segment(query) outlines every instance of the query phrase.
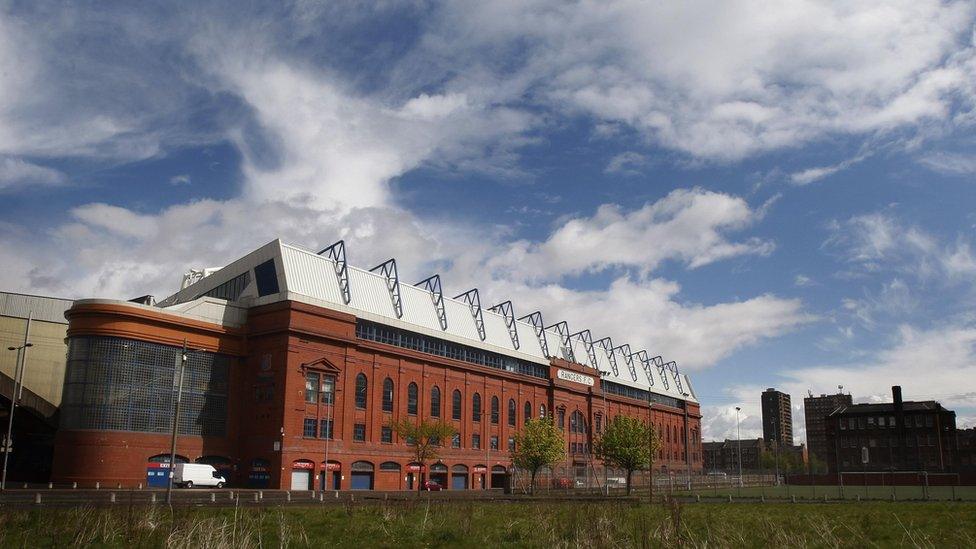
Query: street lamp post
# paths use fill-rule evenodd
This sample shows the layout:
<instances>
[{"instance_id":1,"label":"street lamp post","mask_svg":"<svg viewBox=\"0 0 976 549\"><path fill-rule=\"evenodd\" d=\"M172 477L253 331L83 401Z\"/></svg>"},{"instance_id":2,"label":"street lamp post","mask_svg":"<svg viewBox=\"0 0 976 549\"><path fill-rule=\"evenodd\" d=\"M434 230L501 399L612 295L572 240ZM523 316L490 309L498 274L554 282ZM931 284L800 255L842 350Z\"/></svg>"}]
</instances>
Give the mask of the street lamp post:
<instances>
[{"instance_id":1,"label":"street lamp post","mask_svg":"<svg viewBox=\"0 0 976 549\"><path fill-rule=\"evenodd\" d=\"M735 407L736 413L737 440L738 466L738 470L739 486L741 489L743 483L742 474L741 436L740 429L740 422L739 415L741 408L737 406Z\"/></svg>"},{"instance_id":2,"label":"street lamp post","mask_svg":"<svg viewBox=\"0 0 976 549\"><path fill-rule=\"evenodd\" d=\"M17 351L17 363L14 375L14 384L12 388L10 409L6 434L3 447L4 456L3 461L2 477L0 477L0 491L6 490L6 485L9 455L12 451L12 433L14 414L17 404L22 392L23 380L26 364L27 349L34 345L28 341L32 316L32 312L28 316L24 339L24 343L19 346L14 346L8 347L8 351Z\"/></svg>"},{"instance_id":3,"label":"street lamp post","mask_svg":"<svg viewBox=\"0 0 976 549\"><path fill-rule=\"evenodd\" d=\"M605 386L602 379L606 376L609 376L610 372L609 371L599 370L601 391L604 407L604 415L602 429L605 430L609 422L609 415ZM606 463L603 463L604 473L604 483L603 492L609 497L609 485L608 472ZM649 474L651 479L651 483L653 483L653 471L651 467ZM649 411L649 422L651 419ZM650 411L650 404L649 402L649 409Z\"/></svg>"},{"instance_id":4,"label":"street lamp post","mask_svg":"<svg viewBox=\"0 0 976 549\"><path fill-rule=\"evenodd\" d=\"M187 359L187 342L184 337L183 347L181 352L180 361L178 372L174 368L174 384L178 387L174 405L172 425L170 461L166 497L167 504L172 504L172 490L174 478L175 466L176 447L178 432L178 424L181 411L181 405L184 376Z\"/></svg>"}]
</instances>

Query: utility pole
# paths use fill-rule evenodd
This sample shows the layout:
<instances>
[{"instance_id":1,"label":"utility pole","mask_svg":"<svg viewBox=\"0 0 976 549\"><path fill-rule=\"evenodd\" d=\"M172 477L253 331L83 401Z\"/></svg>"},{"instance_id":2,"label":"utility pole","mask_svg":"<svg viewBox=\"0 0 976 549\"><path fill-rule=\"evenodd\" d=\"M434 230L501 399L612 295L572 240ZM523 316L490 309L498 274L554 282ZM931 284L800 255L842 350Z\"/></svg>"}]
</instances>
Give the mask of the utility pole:
<instances>
[{"instance_id":1,"label":"utility pole","mask_svg":"<svg viewBox=\"0 0 976 549\"><path fill-rule=\"evenodd\" d=\"M181 404L184 375L187 359L187 341L185 337L180 357L180 363L178 369L174 367L174 383L177 387L177 393L175 399L173 413L169 470L169 475L167 487L166 498L167 505L172 503L172 492L175 468L176 447L178 432L179 418L181 411Z\"/></svg>"},{"instance_id":2,"label":"utility pole","mask_svg":"<svg viewBox=\"0 0 976 549\"><path fill-rule=\"evenodd\" d=\"M740 424L739 415L741 408L737 406L735 407L736 413L737 441L738 457L738 468L739 486L741 489L743 482L742 476L741 443Z\"/></svg>"},{"instance_id":3,"label":"utility pole","mask_svg":"<svg viewBox=\"0 0 976 549\"><path fill-rule=\"evenodd\" d=\"M29 341L30 328L32 320L32 311L29 312L24 336L23 344L19 346L14 346L8 347L8 351L17 351L17 362L14 375L14 384L12 388L8 425L2 449L4 453L2 475L0 478L0 491L5 491L6 485L9 456L13 449L12 440L12 434L14 414L18 402L22 395L23 378L26 367L26 363L27 349L33 346Z\"/></svg>"}]
</instances>

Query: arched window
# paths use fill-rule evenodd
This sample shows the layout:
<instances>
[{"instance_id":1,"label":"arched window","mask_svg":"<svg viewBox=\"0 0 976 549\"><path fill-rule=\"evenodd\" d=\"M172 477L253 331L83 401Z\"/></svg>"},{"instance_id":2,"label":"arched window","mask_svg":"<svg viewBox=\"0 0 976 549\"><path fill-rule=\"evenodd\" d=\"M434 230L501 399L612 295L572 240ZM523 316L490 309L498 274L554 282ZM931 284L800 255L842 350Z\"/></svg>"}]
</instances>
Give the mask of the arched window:
<instances>
[{"instance_id":1,"label":"arched window","mask_svg":"<svg viewBox=\"0 0 976 549\"><path fill-rule=\"evenodd\" d=\"M460 390L454 389L452 396L452 418L455 420L462 420L462 396Z\"/></svg>"},{"instance_id":2,"label":"arched window","mask_svg":"<svg viewBox=\"0 0 976 549\"><path fill-rule=\"evenodd\" d=\"M441 405L440 392L439 387L435 386L431 389L430 402L430 413L431 417L441 417Z\"/></svg>"},{"instance_id":3,"label":"arched window","mask_svg":"<svg viewBox=\"0 0 976 549\"><path fill-rule=\"evenodd\" d=\"M499 400L497 396L493 396L491 400L491 424L498 424L499 422L500 411L499 410Z\"/></svg>"},{"instance_id":4,"label":"arched window","mask_svg":"<svg viewBox=\"0 0 976 549\"><path fill-rule=\"evenodd\" d=\"M383 393L382 410L385 412L392 412L394 405L394 385L392 379L387 377L383 383Z\"/></svg>"},{"instance_id":5,"label":"arched window","mask_svg":"<svg viewBox=\"0 0 976 549\"><path fill-rule=\"evenodd\" d=\"M514 399L510 399L508 403L508 425L515 427L517 420L516 415L517 406Z\"/></svg>"},{"instance_id":6,"label":"arched window","mask_svg":"<svg viewBox=\"0 0 976 549\"><path fill-rule=\"evenodd\" d=\"M356 385L355 402L356 408L362 409L366 409L367 405L367 390L368 388L366 374L361 373L356 376Z\"/></svg>"},{"instance_id":7,"label":"arched window","mask_svg":"<svg viewBox=\"0 0 976 549\"><path fill-rule=\"evenodd\" d=\"M531 403L527 401L524 406L524 423L528 423L531 418L532 414L532 407Z\"/></svg>"},{"instance_id":8,"label":"arched window","mask_svg":"<svg viewBox=\"0 0 976 549\"><path fill-rule=\"evenodd\" d=\"M480 422L481 414L481 399L480 394L476 392L473 396L472 401L472 420L476 422Z\"/></svg>"},{"instance_id":9,"label":"arched window","mask_svg":"<svg viewBox=\"0 0 976 549\"><path fill-rule=\"evenodd\" d=\"M408 414L413 415L417 415L418 409L418 387L416 383L411 382L408 386L408 396L407 394L408 401L407 410Z\"/></svg>"}]
</instances>

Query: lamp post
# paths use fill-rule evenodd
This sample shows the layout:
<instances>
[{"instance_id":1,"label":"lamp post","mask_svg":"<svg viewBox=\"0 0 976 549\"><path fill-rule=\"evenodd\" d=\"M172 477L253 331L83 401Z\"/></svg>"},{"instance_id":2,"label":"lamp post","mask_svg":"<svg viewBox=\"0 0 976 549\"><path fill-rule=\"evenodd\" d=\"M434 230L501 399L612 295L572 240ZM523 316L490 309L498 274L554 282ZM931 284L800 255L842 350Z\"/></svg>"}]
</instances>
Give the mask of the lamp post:
<instances>
[{"instance_id":1,"label":"lamp post","mask_svg":"<svg viewBox=\"0 0 976 549\"><path fill-rule=\"evenodd\" d=\"M598 370L600 375L600 384L604 407L604 416L602 428L605 430L610 420L608 409L605 386L603 382L603 378L610 375L611 371ZM609 497L609 487L608 472L606 463L603 464L604 472L604 483L603 492ZM651 480L651 484L653 484L653 470L651 466L649 473ZM650 402L649 404L649 422L650 420Z\"/></svg>"},{"instance_id":2,"label":"lamp post","mask_svg":"<svg viewBox=\"0 0 976 549\"><path fill-rule=\"evenodd\" d=\"M682 395L685 399L683 408L684 414L685 456L687 475L687 487L690 493L692 486L691 451L690 450L691 438L689 429L688 418L687 398L691 395L685 391Z\"/></svg>"},{"instance_id":3,"label":"lamp post","mask_svg":"<svg viewBox=\"0 0 976 549\"><path fill-rule=\"evenodd\" d=\"M3 462L2 477L0 477L0 491L4 491L6 487L8 464L9 456L12 451L12 433L14 414L17 404L22 392L24 372L26 367L26 361L27 349L34 345L28 341L32 317L32 313L29 313L26 326L23 345L7 347L9 351L17 351L17 363L14 376L14 384L12 388L10 409L6 434L3 447L4 457Z\"/></svg>"},{"instance_id":4,"label":"lamp post","mask_svg":"<svg viewBox=\"0 0 976 549\"><path fill-rule=\"evenodd\" d=\"M178 429L185 369L187 361L187 341L184 337L183 345L180 357L180 364L178 370L174 369L174 385L177 385L177 392L174 403L172 427L169 472L166 495L166 500L167 504L172 504L172 490L174 477L175 467L176 445L178 433Z\"/></svg>"},{"instance_id":5,"label":"lamp post","mask_svg":"<svg viewBox=\"0 0 976 549\"><path fill-rule=\"evenodd\" d=\"M741 436L740 431L740 422L739 415L741 408L737 406L735 407L736 413L737 440L738 466L738 470L739 486L741 489L743 483L742 474Z\"/></svg>"}]
</instances>

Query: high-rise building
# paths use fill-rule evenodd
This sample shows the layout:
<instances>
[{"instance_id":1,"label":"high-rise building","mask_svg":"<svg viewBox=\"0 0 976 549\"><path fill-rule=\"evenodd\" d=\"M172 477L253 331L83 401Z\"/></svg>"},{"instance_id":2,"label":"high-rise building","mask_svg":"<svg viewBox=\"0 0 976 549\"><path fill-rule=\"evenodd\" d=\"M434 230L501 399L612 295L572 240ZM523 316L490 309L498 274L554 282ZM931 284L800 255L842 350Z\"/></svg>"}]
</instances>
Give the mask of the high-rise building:
<instances>
[{"instance_id":1,"label":"high-rise building","mask_svg":"<svg viewBox=\"0 0 976 549\"><path fill-rule=\"evenodd\" d=\"M771 444L777 441L780 447L793 446L791 399L790 395L779 391L774 388L769 388L761 394L763 432L763 439Z\"/></svg>"},{"instance_id":2,"label":"high-rise building","mask_svg":"<svg viewBox=\"0 0 976 549\"><path fill-rule=\"evenodd\" d=\"M826 428L826 418L833 412L843 407L852 405L852 398L850 394L837 393L830 395L822 394L818 396L809 396L804 399L806 438L809 455L816 458L820 463L825 464L830 456L830 448L827 443Z\"/></svg>"}]
</instances>

